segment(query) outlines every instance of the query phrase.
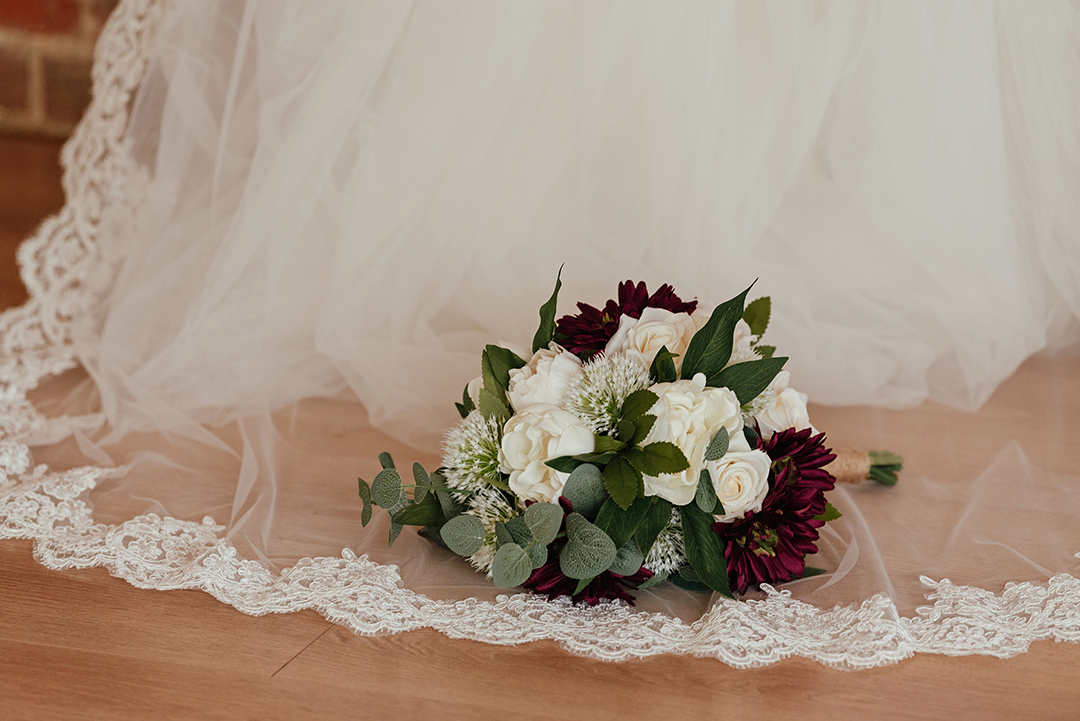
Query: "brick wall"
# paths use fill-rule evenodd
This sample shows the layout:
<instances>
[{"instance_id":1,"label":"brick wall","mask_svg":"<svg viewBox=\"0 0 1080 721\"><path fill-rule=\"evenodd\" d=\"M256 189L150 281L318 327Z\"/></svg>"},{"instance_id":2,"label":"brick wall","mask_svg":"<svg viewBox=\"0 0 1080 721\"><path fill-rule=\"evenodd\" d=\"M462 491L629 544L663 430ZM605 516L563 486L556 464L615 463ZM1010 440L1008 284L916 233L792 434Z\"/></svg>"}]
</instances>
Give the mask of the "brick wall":
<instances>
[{"instance_id":1,"label":"brick wall","mask_svg":"<svg viewBox=\"0 0 1080 721\"><path fill-rule=\"evenodd\" d=\"M101 27L118 0L0 0L0 131L64 137L70 133L82 114L90 99L90 69L94 44Z\"/></svg>"}]
</instances>

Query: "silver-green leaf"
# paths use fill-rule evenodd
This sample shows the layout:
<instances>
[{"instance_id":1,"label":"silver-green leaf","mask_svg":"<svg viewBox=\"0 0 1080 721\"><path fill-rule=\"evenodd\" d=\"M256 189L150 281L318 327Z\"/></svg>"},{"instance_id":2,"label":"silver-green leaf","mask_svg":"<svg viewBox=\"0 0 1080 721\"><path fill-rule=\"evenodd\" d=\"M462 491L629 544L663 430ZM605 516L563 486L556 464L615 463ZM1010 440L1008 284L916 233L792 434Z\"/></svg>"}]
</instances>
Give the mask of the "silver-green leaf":
<instances>
[{"instance_id":1,"label":"silver-green leaf","mask_svg":"<svg viewBox=\"0 0 1080 721\"><path fill-rule=\"evenodd\" d=\"M521 547L514 543L507 543L500 546L493 559L492 566L492 576L494 584L501 588L513 588L519 586L527 580L532 573L533 567L529 556Z\"/></svg>"},{"instance_id":2,"label":"silver-green leaf","mask_svg":"<svg viewBox=\"0 0 1080 721\"><path fill-rule=\"evenodd\" d=\"M376 504L392 513L397 511L408 502L402 483L400 474L394 467L385 468L376 475L371 485L371 497Z\"/></svg>"},{"instance_id":3,"label":"silver-green leaf","mask_svg":"<svg viewBox=\"0 0 1080 721\"><path fill-rule=\"evenodd\" d=\"M574 511L583 515L588 519L594 519L597 513L607 498L602 473L597 466L590 464L583 464L576 467L570 474L561 494L568 499L572 505Z\"/></svg>"},{"instance_id":4,"label":"silver-green leaf","mask_svg":"<svg viewBox=\"0 0 1080 721\"><path fill-rule=\"evenodd\" d=\"M623 547L619 549L614 560L607 570L620 576L629 576L637 573L640 569L644 561L644 557L632 537Z\"/></svg>"},{"instance_id":5,"label":"silver-green leaf","mask_svg":"<svg viewBox=\"0 0 1080 721\"><path fill-rule=\"evenodd\" d=\"M617 549L608 535L580 514L572 513L566 518L567 542L560 556L560 568L567 577L575 579L583 579L595 576L609 568L617 555Z\"/></svg>"},{"instance_id":6,"label":"silver-green leaf","mask_svg":"<svg viewBox=\"0 0 1080 721\"><path fill-rule=\"evenodd\" d=\"M545 547L553 541L558 533L562 524L564 514L560 506L550 503L534 503L525 510L524 521L530 530L535 543Z\"/></svg>"},{"instance_id":7,"label":"silver-green leaf","mask_svg":"<svg viewBox=\"0 0 1080 721\"><path fill-rule=\"evenodd\" d=\"M726 428L722 427L714 434L706 451L704 458L707 461L716 461L721 459L728 451L730 440L729 434Z\"/></svg>"},{"instance_id":8,"label":"silver-green leaf","mask_svg":"<svg viewBox=\"0 0 1080 721\"><path fill-rule=\"evenodd\" d=\"M483 544L485 533L483 523L475 516L463 514L450 519L442 526L439 533L446 546L455 553L461 556L468 557L479 551Z\"/></svg>"}]
</instances>

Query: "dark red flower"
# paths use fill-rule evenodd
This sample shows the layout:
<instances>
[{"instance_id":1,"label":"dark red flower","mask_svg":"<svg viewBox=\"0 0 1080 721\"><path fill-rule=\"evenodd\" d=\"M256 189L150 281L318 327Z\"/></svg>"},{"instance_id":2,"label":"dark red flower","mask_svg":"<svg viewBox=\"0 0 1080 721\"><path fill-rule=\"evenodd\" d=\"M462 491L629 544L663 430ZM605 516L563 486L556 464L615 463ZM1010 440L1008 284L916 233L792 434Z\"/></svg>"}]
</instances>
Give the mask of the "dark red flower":
<instances>
[{"instance_id":1,"label":"dark red flower","mask_svg":"<svg viewBox=\"0 0 1080 721\"><path fill-rule=\"evenodd\" d=\"M552 601L560 596L571 596L575 603L583 602L591 606L596 605L603 599L621 599L633 605L633 597L626 589L635 589L654 574L643 566L632 576L620 576L607 570L595 578L578 594L573 594L579 582L566 576L561 571L556 550L550 554L554 559L535 570L523 586L536 592L546 594Z\"/></svg>"},{"instance_id":2,"label":"dark red flower","mask_svg":"<svg viewBox=\"0 0 1080 721\"><path fill-rule=\"evenodd\" d=\"M587 360L601 351L617 330L622 315L638 318L646 307L662 308L674 313L682 312L693 313L697 306L697 301L684 302L676 295L672 286L665 284L650 296L645 283L627 280L618 285L618 300L609 300L602 310L583 303L578 303L579 314L563 316L556 324L556 338L563 347Z\"/></svg>"},{"instance_id":3,"label":"dark red flower","mask_svg":"<svg viewBox=\"0 0 1080 721\"><path fill-rule=\"evenodd\" d=\"M789 429L776 434L767 442L758 441L758 447L769 455L773 462L769 481L770 489L759 512L748 512L746 517L732 523L717 523L712 527L726 542L725 554L728 564L728 574L732 590L742 593L752 584L785 582L801 577L805 568L805 556L817 552L818 529L826 522L815 518L823 513L826 507L825 493L834 487L835 478L823 468L836 457L824 444L824 433L811 436L811 429L800 431Z\"/></svg>"}]
</instances>

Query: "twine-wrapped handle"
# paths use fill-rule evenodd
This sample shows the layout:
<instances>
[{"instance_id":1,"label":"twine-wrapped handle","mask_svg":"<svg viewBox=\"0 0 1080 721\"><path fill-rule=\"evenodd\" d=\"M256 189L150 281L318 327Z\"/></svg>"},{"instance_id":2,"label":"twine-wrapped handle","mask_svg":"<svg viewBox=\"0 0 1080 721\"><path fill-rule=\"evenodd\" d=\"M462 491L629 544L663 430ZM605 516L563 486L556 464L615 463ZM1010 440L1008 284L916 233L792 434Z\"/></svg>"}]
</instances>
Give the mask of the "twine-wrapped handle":
<instances>
[{"instance_id":1,"label":"twine-wrapped handle","mask_svg":"<svg viewBox=\"0 0 1080 721\"><path fill-rule=\"evenodd\" d=\"M899 455L886 451L865 451L857 449L833 449L837 457L824 468L836 478L837 483L858 484L869 479L891 486L897 483L899 473L902 469L903 460Z\"/></svg>"}]
</instances>

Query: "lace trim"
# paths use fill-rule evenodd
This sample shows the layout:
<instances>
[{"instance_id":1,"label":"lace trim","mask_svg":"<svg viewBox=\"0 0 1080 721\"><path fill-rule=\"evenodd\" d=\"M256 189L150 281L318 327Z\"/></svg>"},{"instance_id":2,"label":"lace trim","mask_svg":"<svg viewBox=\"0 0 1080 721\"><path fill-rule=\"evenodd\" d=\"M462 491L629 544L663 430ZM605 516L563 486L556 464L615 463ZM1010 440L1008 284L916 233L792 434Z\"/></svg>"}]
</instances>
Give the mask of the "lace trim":
<instances>
[{"instance_id":1,"label":"lace trim","mask_svg":"<svg viewBox=\"0 0 1080 721\"><path fill-rule=\"evenodd\" d=\"M918 609L915 618L900 617L894 604L881 593L853 606L822 609L792 599L789 592L766 587L765 600L740 602L723 599L694 624L612 603L584 609L529 594L500 596L496 602L434 600L404 588L396 566L383 566L345 549L340 557L308 558L276 575L258 562L240 558L211 517L197 523L145 514L115 526L96 523L84 495L117 470L89 467L54 473L43 465L32 468L29 449L16 441L0 441L0 538L33 539L36 560L52 569L100 567L142 589L200 589L252 616L310 609L361 634L395 633L429 626L449 636L505 645L550 638L575 653L612 661L667 653L714 657L736 667L762 666L790 656L803 656L831 666L867 668L896 662L917 652L1008 657L1024 652L1034 640L1080 641L1080 579L1061 573L1045 584L1010 583L1001 594L923 577L933 605ZM62 155L67 206L21 246L18 256L32 300L0 315L0 439L65 421L44 419L25 396L45 376L72 368L76 363L71 340L71 320L85 313L112 273L96 251L99 232L108 232L107 216L121 220L137 206L138 170L124 137L131 97L141 81L154 33L167 10L166 0L123 0L107 22L95 53L93 103Z\"/></svg>"}]
</instances>

